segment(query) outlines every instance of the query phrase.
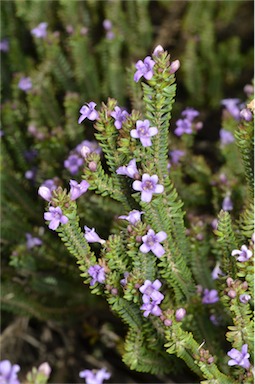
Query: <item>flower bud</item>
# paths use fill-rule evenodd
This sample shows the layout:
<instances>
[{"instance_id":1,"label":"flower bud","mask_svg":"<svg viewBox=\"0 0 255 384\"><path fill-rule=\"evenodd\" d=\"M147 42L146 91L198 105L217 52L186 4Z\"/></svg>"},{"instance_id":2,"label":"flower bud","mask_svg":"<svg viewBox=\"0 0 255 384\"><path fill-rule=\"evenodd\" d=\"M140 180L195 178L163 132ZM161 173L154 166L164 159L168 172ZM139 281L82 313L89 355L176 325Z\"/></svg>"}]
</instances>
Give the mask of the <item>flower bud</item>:
<instances>
[{"instance_id":1,"label":"flower bud","mask_svg":"<svg viewBox=\"0 0 255 384\"><path fill-rule=\"evenodd\" d=\"M44 199L47 201L50 201L52 196L50 189L44 186L40 186L38 190L38 194Z\"/></svg>"},{"instance_id":2,"label":"flower bud","mask_svg":"<svg viewBox=\"0 0 255 384\"><path fill-rule=\"evenodd\" d=\"M87 156L91 151L89 147L84 145L84 147L83 145L80 151L82 157L86 158Z\"/></svg>"},{"instance_id":3,"label":"flower bud","mask_svg":"<svg viewBox=\"0 0 255 384\"><path fill-rule=\"evenodd\" d=\"M246 121L251 121L253 116L251 110L247 108L245 108L241 110L240 113L240 117Z\"/></svg>"},{"instance_id":4,"label":"flower bud","mask_svg":"<svg viewBox=\"0 0 255 384\"><path fill-rule=\"evenodd\" d=\"M44 374L47 378L49 377L51 373L51 369L50 365L46 362L42 363L38 368L38 372L40 372Z\"/></svg>"},{"instance_id":5,"label":"flower bud","mask_svg":"<svg viewBox=\"0 0 255 384\"><path fill-rule=\"evenodd\" d=\"M159 45L154 49L153 54L154 56L158 56L159 54L164 52L164 50L162 46L160 45Z\"/></svg>"},{"instance_id":6,"label":"flower bud","mask_svg":"<svg viewBox=\"0 0 255 384\"><path fill-rule=\"evenodd\" d=\"M230 291L229 289L228 296L232 299L234 299L236 297L236 293L232 288Z\"/></svg>"},{"instance_id":7,"label":"flower bud","mask_svg":"<svg viewBox=\"0 0 255 384\"><path fill-rule=\"evenodd\" d=\"M175 316L177 321L181 321L185 316L186 314L186 310L184 308L180 308L176 310Z\"/></svg>"},{"instance_id":8,"label":"flower bud","mask_svg":"<svg viewBox=\"0 0 255 384\"><path fill-rule=\"evenodd\" d=\"M167 326L171 326L172 324L172 320L168 319L164 320L164 325Z\"/></svg>"},{"instance_id":9,"label":"flower bud","mask_svg":"<svg viewBox=\"0 0 255 384\"><path fill-rule=\"evenodd\" d=\"M173 74L180 68L180 61L178 60L176 60L172 62L170 68L170 73Z\"/></svg>"},{"instance_id":10,"label":"flower bud","mask_svg":"<svg viewBox=\"0 0 255 384\"><path fill-rule=\"evenodd\" d=\"M97 169L97 163L95 161L91 161L90 163L89 161L88 168L91 170L89 171L95 172Z\"/></svg>"}]
</instances>

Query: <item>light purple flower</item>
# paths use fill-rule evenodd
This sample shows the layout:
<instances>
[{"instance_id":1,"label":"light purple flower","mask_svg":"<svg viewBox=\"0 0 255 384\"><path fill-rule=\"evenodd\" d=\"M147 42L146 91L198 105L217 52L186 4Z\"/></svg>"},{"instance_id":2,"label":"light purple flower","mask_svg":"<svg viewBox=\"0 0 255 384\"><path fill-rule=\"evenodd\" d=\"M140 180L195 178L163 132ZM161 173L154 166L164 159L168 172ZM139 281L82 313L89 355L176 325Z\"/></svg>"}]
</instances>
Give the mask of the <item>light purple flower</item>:
<instances>
[{"instance_id":1,"label":"light purple flower","mask_svg":"<svg viewBox=\"0 0 255 384\"><path fill-rule=\"evenodd\" d=\"M215 280L219 278L219 275L224 275L221 269L220 270L220 266L219 262L217 262L211 274L213 280Z\"/></svg>"},{"instance_id":2,"label":"light purple flower","mask_svg":"<svg viewBox=\"0 0 255 384\"><path fill-rule=\"evenodd\" d=\"M188 107L186 109L182 111L182 116L183 116L187 119L192 122L195 118L199 116L200 113L196 110L194 108Z\"/></svg>"},{"instance_id":3,"label":"light purple flower","mask_svg":"<svg viewBox=\"0 0 255 384\"><path fill-rule=\"evenodd\" d=\"M124 286L127 284L127 280L129 275L129 272L124 272L124 279L121 279L120 282L121 285Z\"/></svg>"},{"instance_id":4,"label":"light purple flower","mask_svg":"<svg viewBox=\"0 0 255 384\"><path fill-rule=\"evenodd\" d=\"M2 39L0 42L0 51L3 52L8 52L9 50L9 43L8 39L4 38L6 39Z\"/></svg>"},{"instance_id":5,"label":"light purple flower","mask_svg":"<svg viewBox=\"0 0 255 384\"><path fill-rule=\"evenodd\" d=\"M81 107L80 111L81 115L78 120L79 125L83 120L87 118L92 121L96 120L98 117L99 116L97 110L96 112L95 108L97 104L94 102L89 102L91 103L87 103Z\"/></svg>"},{"instance_id":6,"label":"light purple flower","mask_svg":"<svg viewBox=\"0 0 255 384\"><path fill-rule=\"evenodd\" d=\"M38 238L37 237L33 237L30 233L26 233L26 237L27 241L26 245L28 249L30 249L36 246L38 246L42 245L42 241Z\"/></svg>"},{"instance_id":7,"label":"light purple flower","mask_svg":"<svg viewBox=\"0 0 255 384\"><path fill-rule=\"evenodd\" d=\"M49 228L53 230L56 230L61 222L61 224L65 224L68 222L68 218L65 215L64 216L60 207L50 207L49 210L49 212L44 213L44 219L48 221L50 221Z\"/></svg>"},{"instance_id":8,"label":"light purple flower","mask_svg":"<svg viewBox=\"0 0 255 384\"><path fill-rule=\"evenodd\" d=\"M174 133L178 136L182 136L184 134L192 134L192 123L189 119L185 118L186 119L179 119L176 121L176 125L177 127L174 131Z\"/></svg>"},{"instance_id":9,"label":"light purple flower","mask_svg":"<svg viewBox=\"0 0 255 384\"><path fill-rule=\"evenodd\" d=\"M127 118L128 114L129 115L127 111L120 108L121 107L116 106L113 112L111 112L111 116L115 119L115 123L114 124L117 129L121 129L123 123Z\"/></svg>"},{"instance_id":10,"label":"light purple flower","mask_svg":"<svg viewBox=\"0 0 255 384\"><path fill-rule=\"evenodd\" d=\"M132 159L127 166L123 166L119 167L116 171L116 173L120 175L124 175L129 177L131 178L135 178L137 174L138 176L139 174L139 172L136 166L136 159Z\"/></svg>"},{"instance_id":11,"label":"light purple flower","mask_svg":"<svg viewBox=\"0 0 255 384\"><path fill-rule=\"evenodd\" d=\"M216 315L212 314L209 318L213 325L214 324L216 326L220 325L220 320Z\"/></svg>"},{"instance_id":12,"label":"light purple flower","mask_svg":"<svg viewBox=\"0 0 255 384\"><path fill-rule=\"evenodd\" d=\"M148 314L153 314L155 316L161 316L162 312L160 308L155 302L150 302L152 303L144 303L140 308L140 309L146 311L143 314L144 317L148 317L150 315Z\"/></svg>"},{"instance_id":13,"label":"light purple flower","mask_svg":"<svg viewBox=\"0 0 255 384\"><path fill-rule=\"evenodd\" d=\"M25 172L25 175L24 175L27 180L31 180L34 181L36 176L37 169L35 168L31 169L30 169Z\"/></svg>"},{"instance_id":14,"label":"light purple flower","mask_svg":"<svg viewBox=\"0 0 255 384\"><path fill-rule=\"evenodd\" d=\"M232 116L237 120L239 120L240 116L240 110L238 106L239 103L240 105L240 100L236 98L231 98L227 99L223 99L221 102L221 103L227 110L231 115Z\"/></svg>"},{"instance_id":15,"label":"light purple flower","mask_svg":"<svg viewBox=\"0 0 255 384\"><path fill-rule=\"evenodd\" d=\"M24 77L22 78L21 78L18 84L18 88L26 92L32 88L32 82L30 78L31 77Z\"/></svg>"},{"instance_id":16,"label":"light purple flower","mask_svg":"<svg viewBox=\"0 0 255 384\"><path fill-rule=\"evenodd\" d=\"M252 297L248 294L241 294L239 297L240 302L244 304L247 304L251 298Z\"/></svg>"},{"instance_id":17,"label":"light purple flower","mask_svg":"<svg viewBox=\"0 0 255 384\"><path fill-rule=\"evenodd\" d=\"M239 255L238 256L236 259L241 262L245 262L249 260L252 256L253 255L252 251L248 249L246 245L242 245L241 248L241 250L233 250L231 254L233 256Z\"/></svg>"},{"instance_id":18,"label":"light purple flower","mask_svg":"<svg viewBox=\"0 0 255 384\"><path fill-rule=\"evenodd\" d=\"M20 384L20 381L18 380L17 373L18 372L20 371L20 366L16 364L12 365L10 361L8 360L2 360L0 363L0 383L3 384Z\"/></svg>"},{"instance_id":19,"label":"light purple flower","mask_svg":"<svg viewBox=\"0 0 255 384\"><path fill-rule=\"evenodd\" d=\"M76 174L79 170L80 166L84 163L83 159L76 155L77 154L71 154L64 162L64 164L65 168L69 170L71 174Z\"/></svg>"},{"instance_id":20,"label":"light purple flower","mask_svg":"<svg viewBox=\"0 0 255 384\"><path fill-rule=\"evenodd\" d=\"M238 365L246 369L249 369L250 365L249 359L250 355L248 352L248 345L246 344L245 343L242 347L241 352L234 348L233 348L226 354L231 358L228 362L228 365L231 366Z\"/></svg>"},{"instance_id":21,"label":"light purple flower","mask_svg":"<svg viewBox=\"0 0 255 384\"><path fill-rule=\"evenodd\" d=\"M38 25L38 26L31 30L31 34L38 38L45 38L47 35L47 31L46 31L48 24L49 23L43 22Z\"/></svg>"},{"instance_id":22,"label":"light purple flower","mask_svg":"<svg viewBox=\"0 0 255 384\"><path fill-rule=\"evenodd\" d=\"M145 280L144 284L139 288L140 292L143 293L142 299L144 304L146 304L152 302L155 304L160 304L163 299L164 299L164 295L160 292L158 291L160 288L162 284L158 279L153 282L153 283L149 280Z\"/></svg>"},{"instance_id":23,"label":"light purple flower","mask_svg":"<svg viewBox=\"0 0 255 384\"><path fill-rule=\"evenodd\" d=\"M158 129L155 127L150 127L150 123L149 120L143 120L145 121L139 120L137 120L136 125L136 129L131 130L130 135L134 138L139 138L143 146L146 147L151 146L152 144L150 137L154 136L158 133Z\"/></svg>"},{"instance_id":24,"label":"light purple flower","mask_svg":"<svg viewBox=\"0 0 255 384\"><path fill-rule=\"evenodd\" d=\"M176 310L175 317L177 321L179 321L183 320L183 319L186 315L186 310L184 308L180 308Z\"/></svg>"},{"instance_id":25,"label":"light purple flower","mask_svg":"<svg viewBox=\"0 0 255 384\"><path fill-rule=\"evenodd\" d=\"M202 303L205 304L211 304L215 303L220 300L219 299L217 290L213 289L212 290L206 289L204 289L204 295L202 299Z\"/></svg>"},{"instance_id":26,"label":"light purple flower","mask_svg":"<svg viewBox=\"0 0 255 384\"><path fill-rule=\"evenodd\" d=\"M152 57L148 56L143 60L145 61L139 60L135 65L135 66L137 70L134 75L134 81L137 82L138 82L141 77L143 77L147 80L150 80L153 76L153 67L155 64L155 62L150 58Z\"/></svg>"},{"instance_id":27,"label":"light purple flower","mask_svg":"<svg viewBox=\"0 0 255 384\"><path fill-rule=\"evenodd\" d=\"M95 228L90 229L89 227L85 226L84 225L85 233L84 235L86 239L89 243L99 242L100 244L104 244L105 242L105 240L101 239L97 233L95 232Z\"/></svg>"},{"instance_id":28,"label":"light purple flower","mask_svg":"<svg viewBox=\"0 0 255 384\"><path fill-rule=\"evenodd\" d=\"M233 204L231 199L230 196L226 196L223 200L222 205L222 209L225 211L229 211L233 210Z\"/></svg>"},{"instance_id":29,"label":"light purple flower","mask_svg":"<svg viewBox=\"0 0 255 384\"><path fill-rule=\"evenodd\" d=\"M85 379L85 384L102 384L104 380L108 380L111 376L112 375L108 372L107 372L106 368L103 368L97 371L85 370L80 372L79 375L80 377Z\"/></svg>"},{"instance_id":30,"label":"light purple flower","mask_svg":"<svg viewBox=\"0 0 255 384\"><path fill-rule=\"evenodd\" d=\"M145 173L142 177L142 181L136 180L133 182L132 186L134 190L142 192L141 193L141 200L144 202L150 202L154 193L159 194L163 192L164 190L164 186L160 184L157 184L158 180L158 176L154 175L150 176L149 174Z\"/></svg>"},{"instance_id":31,"label":"light purple flower","mask_svg":"<svg viewBox=\"0 0 255 384\"><path fill-rule=\"evenodd\" d=\"M185 155L185 151L179 150L172 150L174 151L170 151L169 153L171 157L171 160L173 164L177 164L179 161L181 157Z\"/></svg>"},{"instance_id":32,"label":"light purple flower","mask_svg":"<svg viewBox=\"0 0 255 384\"><path fill-rule=\"evenodd\" d=\"M134 225L138 222L141 221L141 216L144 212L143 211L133 210L130 212L129 212L128 216L123 215L118 217L121 219L122 219L126 220L130 222L130 224Z\"/></svg>"},{"instance_id":33,"label":"light purple flower","mask_svg":"<svg viewBox=\"0 0 255 384\"><path fill-rule=\"evenodd\" d=\"M71 200L75 200L81 196L82 194L86 192L89 187L89 183L86 181L84 180L83 179L79 185L78 182L74 180L70 180L70 198Z\"/></svg>"},{"instance_id":34,"label":"light purple flower","mask_svg":"<svg viewBox=\"0 0 255 384\"><path fill-rule=\"evenodd\" d=\"M223 146L233 143L235 140L235 139L232 133L231 132L224 129L221 129L219 132L220 137L220 141Z\"/></svg>"},{"instance_id":35,"label":"light purple flower","mask_svg":"<svg viewBox=\"0 0 255 384\"><path fill-rule=\"evenodd\" d=\"M156 234L155 233L152 229L149 229L146 235L142 237L143 243L139 248L142 253L147 253L151 250L155 255L156 257L160 258L165 252L164 248L163 247L163 246L159 243L163 241L167 238L167 234L163 231L161 231Z\"/></svg>"},{"instance_id":36,"label":"light purple flower","mask_svg":"<svg viewBox=\"0 0 255 384\"><path fill-rule=\"evenodd\" d=\"M92 277L92 279L90 283L91 287L93 284L94 286L96 282L103 283L105 280L105 272L104 268L97 264L93 266L90 266L88 270L88 274Z\"/></svg>"},{"instance_id":37,"label":"light purple flower","mask_svg":"<svg viewBox=\"0 0 255 384\"><path fill-rule=\"evenodd\" d=\"M106 31L108 31L112 29L112 23L109 19L105 19L103 22L103 26Z\"/></svg>"},{"instance_id":38,"label":"light purple flower","mask_svg":"<svg viewBox=\"0 0 255 384\"><path fill-rule=\"evenodd\" d=\"M246 108L245 108L241 110L240 113L240 118L244 119L246 121L251 121L253 117L253 115L250 109Z\"/></svg>"},{"instance_id":39,"label":"light purple flower","mask_svg":"<svg viewBox=\"0 0 255 384\"><path fill-rule=\"evenodd\" d=\"M102 150L97 141L93 141L85 140L83 141L77 145L75 149L76 152L83 157L86 157L88 154L93 153L101 154Z\"/></svg>"}]
</instances>

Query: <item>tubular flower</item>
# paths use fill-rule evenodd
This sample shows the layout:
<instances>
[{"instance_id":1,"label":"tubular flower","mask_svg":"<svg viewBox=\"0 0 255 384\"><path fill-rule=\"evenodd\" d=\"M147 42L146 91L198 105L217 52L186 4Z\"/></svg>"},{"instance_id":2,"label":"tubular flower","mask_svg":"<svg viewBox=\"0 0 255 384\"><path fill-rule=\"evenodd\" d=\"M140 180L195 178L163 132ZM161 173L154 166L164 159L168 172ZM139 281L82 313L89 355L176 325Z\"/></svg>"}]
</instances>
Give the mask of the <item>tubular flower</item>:
<instances>
[{"instance_id":1,"label":"tubular flower","mask_svg":"<svg viewBox=\"0 0 255 384\"><path fill-rule=\"evenodd\" d=\"M81 115L78 120L78 124L81 124L82 121L87 118L92 121L96 120L98 117L98 112L95 110L96 104L95 102L91 102L82 106L79 112L81 113Z\"/></svg>"}]
</instances>

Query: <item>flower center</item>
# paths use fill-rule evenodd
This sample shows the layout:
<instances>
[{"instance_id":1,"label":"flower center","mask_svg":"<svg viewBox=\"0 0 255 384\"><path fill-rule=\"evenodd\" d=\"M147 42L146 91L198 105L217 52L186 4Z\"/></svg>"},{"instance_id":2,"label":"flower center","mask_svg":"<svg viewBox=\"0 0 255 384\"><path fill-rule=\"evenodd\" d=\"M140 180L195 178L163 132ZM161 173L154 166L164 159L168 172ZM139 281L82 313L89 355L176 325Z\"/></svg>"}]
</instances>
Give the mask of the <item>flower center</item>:
<instances>
[{"instance_id":1,"label":"flower center","mask_svg":"<svg viewBox=\"0 0 255 384\"><path fill-rule=\"evenodd\" d=\"M155 244L155 236L151 235L152 236L148 236L146 243L151 247Z\"/></svg>"},{"instance_id":2,"label":"flower center","mask_svg":"<svg viewBox=\"0 0 255 384\"><path fill-rule=\"evenodd\" d=\"M142 136L148 137L149 136L148 127L147 127L143 125L144 126L139 127L138 130L139 135Z\"/></svg>"},{"instance_id":3,"label":"flower center","mask_svg":"<svg viewBox=\"0 0 255 384\"><path fill-rule=\"evenodd\" d=\"M152 181L148 180L144 182L143 185L143 190L154 190L154 183Z\"/></svg>"}]
</instances>

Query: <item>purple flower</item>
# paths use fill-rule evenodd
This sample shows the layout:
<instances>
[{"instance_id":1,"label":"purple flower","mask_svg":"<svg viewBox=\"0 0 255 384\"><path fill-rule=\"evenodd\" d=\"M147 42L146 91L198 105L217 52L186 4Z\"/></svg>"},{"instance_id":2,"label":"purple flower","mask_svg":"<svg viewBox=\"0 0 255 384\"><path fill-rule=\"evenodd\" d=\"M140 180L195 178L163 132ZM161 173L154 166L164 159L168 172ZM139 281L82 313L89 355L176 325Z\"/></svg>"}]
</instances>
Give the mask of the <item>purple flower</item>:
<instances>
[{"instance_id":1,"label":"purple flower","mask_svg":"<svg viewBox=\"0 0 255 384\"><path fill-rule=\"evenodd\" d=\"M132 159L127 166L123 166L119 167L116 171L117 174L121 175L125 175L131 178L135 178L137 174L138 176L139 174L139 172L136 166L136 159Z\"/></svg>"},{"instance_id":2,"label":"purple flower","mask_svg":"<svg viewBox=\"0 0 255 384\"><path fill-rule=\"evenodd\" d=\"M202 299L202 303L205 304L212 304L218 301L219 301L218 293L217 290L213 289L212 290L206 289L204 289L204 295Z\"/></svg>"},{"instance_id":3,"label":"purple flower","mask_svg":"<svg viewBox=\"0 0 255 384\"><path fill-rule=\"evenodd\" d=\"M124 279L121 279L120 282L121 285L124 286L127 284L127 280L129 275L129 272L124 272Z\"/></svg>"},{"instance_id":4,"label":"purple flower","mask_svg":"<svg viewBox=\"0 0 255 384\"><path fill-rule=\"evenodd\" d=\"M31 181L35 180L36 174L36 170L37 172L36 168L34 168L26 171L24 176L25 176L26 179L31 180L33 180Z\"/></svg>"},{"instance_id":5,"label":"purple flower","mask_svg":"<svg viewBox=\"0 0 255 384\"><path fill-rule=\"evenodd\" d=\"M192 132L192 122L186 118L187 119L180 119L176 121L176 125L177 127L174 132L177 136L181 136L186 133L187 134L191 134Z\"/></svg>"},{"instance_id":6,"label":"purple flower","mask_svg":"<svg viewBox=\"0 0 255 384\"><path fill-rule=\"evenodd\" d=\"M172 150L174 151L170 151L169 153L171 157L171 160L173 164L177 164L178 163L180 158L185 155L185 152L181 150Z\"/></svg>"},{"instance_id":7,"label":"purple flower","mask_svg":"<svg viewBox=\"0 0 255 384\"><path fill-rule=\"evenodd\" d=\"M0 42L0 51L3 52L8 52L9 50L9 43L8 39L2 39Z\"/></svg>"},{"instance_id":8,"label":"purple flower","mask_svg":"<svg viewBox=\"0 0 255 384\"><path fill-rule=\"evenodd\" d=\"M71 154L64 162L64 164L65 168L69 170L71 174L76 174L79 170L80 166L84 163L83 159L78 156L74 154Z\"/></svg>"},{"instance_id":9,"label":"purple flower","mask_svg":"<svg viewBox=\"0 0 255 384\"><path fill-rule=\"evenodd\" d=\"M44 219L48 221L50 221L49 228L53 230L56 230L58 227L61 222L61 224L65 224L68 222L68 218L64 215L63 216L62 211L60 207L50 207L49 210L49 212L44 213Z\"/></svg>"},{"instance_id":10,"label":"purple flower","mask_svg":"<svg viewBox=\"0 0 255 384\"><path fill-rule=\"evenodd\" d=\"M163 247L163 246L159 243L163 241L167 238L167 234L163 231L161 231L156 234L155 233L152 229L149 229L146 235L142 237L143 243L139 248L142 253L147 253L151 250L155 255L156 257L160 258L165 252L164 248Z\"/></svg>"},{"instance_id":11,"label":"purple flower","mask_svg":"<svg viewBox=\"0 0 255 384\"><path fill-rule=\"evenodd\" d=\"M252 297L248 294L241 294L239 297L240 302L244 304L247 304L251 298Z\"/></svg>"},{"instance_id":12,"label":"purple flower","mask_svg":"<svg viewBox=\"0 0 255 384\"><path fill-rule=\"evenodd\" d=\"M215 280L219 278L219 275L224 275L221 269L220 270L220 265L218 261L216 264L216 265L213 270L211 274L213 280Z\"/></svg>"},{"instance_id":13,"label":"purple flower","mask_svg":"<svg viewBox=\"0 0 255 384\"><path fill-rule=\"evenodd\" d=\"M109 19L105 19L103 22L103 26L106 31L108 31L112 29L112 23Z\"/></svg>"},{"instance_id":14,"label":"purple flower","mask_svg":"<svg viewBox=\"0 0 255 384\"><path fill-rule=\"evenodd\" d=\"M83 157L85 157L89 154L91 153L95 153L100 154L102 151L101 147L99 146L97 141L93 141L85 140L76 146L75 151L80 155Z\"/></svg>"},{"instance_id":15,"label":"purple flower","mask_svg":"<svg viewBox=\"0 0 255 384\"><path fill-rule=\"evenodd\" d=\"M218 326L220 324L220 320L216 315L212 314L209 318L213 325L214 324L216 326Z\"/></svg>"},{"instance_id":16,"label":"purple flower","mask_svg":"<svg viewBox=\"0 0 255 384\"><path fill-rule=\"evenodd\" d=\"M38 38L43 38L47 36L47 31L46 31L48 24L49 23L43 22L38 25L38 26L31 30L31 34Z\"/></svg>"},{"instance_id":17,"label":"purple flower","mask_svg":"<svg viewBox=\"0 0 255 384\"><path fill-rule=\"evenodd\" d=\"M105 240L101 239L97 233L95 232L95 228L90 229L89 227L85 226L84 227L85 231L85 235L84 235L86 239L89 243L100 242L98 243L104 244L105 242Z\"/></svg>"},{"instance_id":18,"label":"purple flower","mask_svg":"<svg viewBox=\"0 0 255 384\"><path fill-rule=\"evenodd\" d=\"M233 210L233 204L231 199L230 196L226 196L223 201L222 204L222 209L225 211L229 211Z\"/></svg>"},{"instance_id":19,"label":"purple flower","mask_svg":"<svg viewBox=\"0 0 255 384\"><path fill-rule=\"evenodd\" d=\"M140 309L146 311L143 314L144 317L148 317L150 315L148 314L153 314L155 316L161 316L162 312L160 308L155 302L150 302L152 303L144 303L140 308Z\"/></svg>"},{"instance_id":20,"label":"purple flower","mask_svg":"<svg viewBox=\"0 0 255 384\"><path fill-rule=\"evenodd\" d=\"M248 352L248 345L246 344L245 343L242 347L241 352L234 348L233 348L226 354L231 358L228 362L228 365L231 366L238 365L246 369L249 369L250 365L249 359L250 355Z\"/></svg>"},{"instance_id":21,"label":"purple flower","mask_svg":"<svg viewBox=\"0 0 255 384\"><path fill-rule=\"evenodd\" d=\"M114 124L117 129L121 129L122 125L122 123L126 120L128 115L129 115L127 111L120 108L121 107L116 106L114 110L110 115L115 119L115 123Z\"/></svg>"},{"instance_id":22,"label":"purple flower","mask_svg":"<svg viewBox=\"0 0 255 384\"><path fill-rule=\"evenodd\" d=\"M219 131L220 137L220 141L223 146L233 143L235 140L235 139L232 133L231 132L224 129L222 129Z\"/></svg>"},{"instance_id":23,"label":"purple flower","mask_svg":"<svg viewBox=\"0 0 255 384\"><path fill-rule=\"evenodd\" d=\"M11 366L11 362L8 360L4 360L0 362L0 383L3 384L20 384L20 381L18 380L17 373L18 372L20 371L20 366L16 364L12 365Z\"/></svg>"},{"instance_id":24,"label":"purple flower","mask_svg":"<svg viewBox=\"0 0 255 384\"><path fill-rule=\"evenodd\" d=\"M39 238L35 237L33 237L30 233L26 233L27 244L26 242L26 244L28 249L30 249L36 246L40 246L42 243L42 242Z\"/></svg>"},{"instance_id":25,"label":"purple flower","mask_svg":"<svg viewBox=\"0 0 255 384\"><path fill-rule=\"evenodd\" d=\"M146 304L150 302L154 302L154 304L160 304L163 299L164 299L164 295L160 292L158 291L162 285L160 281L158 279L153 282L153 283L149 280L145 280L144 284L139 288L140 292L143 293L142 299L144 304Z\"/></svg>"},{"instance_id":26,"label":"purple flower","mask_svg":"<svg viewBox=\"0 0 255 384\"><path fill-rule=\"evenodd\" d=\"M199 116L200 113L196 110L194 108L188 107L186 109L182 111L182 115L187 119L192 122L195 118Z\"/></svg>"},{"instance_id":27,"label":"purple flower","mask_svg":"<svg viewBox=\"0 0 255 384\"><path fill-rule=\"evenodd\" d=\"M71 200L75 200L81 196L82 194L86 192L89 186L89 183L83 179L79 185L78 182L74 180L70 180L70 198Z\"/></svg>"},{"instance_id":28,"label":"purple flower","mask_svg":"<svg viewBox=\"0 0 255 384\"><path fill-rule=\"evenodd\" d=\"M241 110L240 113L240 118L241 118L247 121L251 121L253 117L253 115L250 109L246 108L245 108Z\"/></svg>"},{"instance_id":29,"label":"purple flower","mask_svg":"<svg viewBox=\"0 0 255 384\"><path fill-rule=\"evenodd\" d=\"M139 60L135 65L135 66L137 70L134 75L134 81L137 82L138 82L141 77L143 77L147 80L150 80L153 76L153 67L155 64L155 62L150 58L152 57L148 56L143 60L145 61Z\"/></svg>"},{"instance_id":30,"label":"purple flower","mask_svg":"<svg viewBox=\"0 0 255 384\"><path fill-rule=\"evenodd\" d=\"M38 368L38 372L42 373L46 378L49 378L50 375L52 370L49 364L47 363L49 362L45 362L41 364L40 365Z\"/></svg>"},{"instance_id":31,"label":"purple flower","mask_svg":"<svg viewBox=\"0 0 255 384\"><path fill-rule=\"evenodd\" d=\"M241 262L245 262L249 260L252 256L253 255L251 250L248 249L246 245L242 245L241 248L241 250L233 250L231 254L233 256L239 255L238 256L236 259Z\"/></svg>"},{"instance_id":32,"label":"purple flower","mask_svg":"<svg viewBox=\"0 0 255 384\"><path fill-rule=\"evenodd\" d=\"M82 106L79 112L81 113L81 115L78 120L79 125L85 118L87 118L92 121L96 120L98 117L99 116L97 111L95 110L96 104L95 102L91 102Z\"/></svg>"},{"instance_id":33,"label":"purple flower","mask_svg":"<svg viewBox=\"0 0 255 384\"><path fill-rule=\"evenodd\" d=\"M103 380L108 380L111 376L111 374L104 368L101 369L97 371L85 370L80 372L79 375L80 377L85 379L85 383L88 384L102 384L103 382Z\"/></svg>"},{"instance_id":34,"label":"purple flower","mask_svg":"<svg viewBox=\"0 0 255 384\"><path fill-rule=\"evenodd\" d=\"M126 215L119 216L120 219L128 220L132 225L135 225L137 222L141 221L141 216L144 212L143 211L133 210L130 212L129 212L128 216L124 216Z\"/></svg>"},{"instance_id":35,"label":"purple flower","mask_svg":"<svg viewBox=\"0 0 255 384\"><path fill-rule=\"evenodd\" d=\"M150 176L149 174L145 173L142 177L142 181L136 180L133 182L132 186L134 190L142 192L141 193L141 200L144 202L150 202L154 193L157 194L161 193L165 190L164 189L163 185L159 184L157 184L158 180L158 176L154 175Z\"/></svg>"},{"instance_id":36,"label":"purple flower","mask_svg":"<svg viewBox=\"0 0 255 384\"><path fill-rule=\"evenodd\" d=\"M30 78L28 77L25 77L21 78L18 84L19 89L20 89L26 92L32 88L32 82Z\"/></svg>"},{"instance_id":37,"label":"purple flower","mask_svg":"<svg viewBox=\"0 0 255 384\"><path fill-rule=\"evenodd\" d=\"M154 136L158 133L158 129L155 127L150 127L150 123L149 120L143 120L145 121L139 120L136 123L136 129L131 130L130 135L134 138L139 138L143 146L146 147L151 146L152 144L150 137Z\"/></svg>"},{"instance_id":38,"label":"purple flower","mask_svg":"<svg viewBox=\"0 0 255 384\"><path fill-rule=\"evenodd\" d=\"M237 120L239 120L240 116L240 110L238 106L238 105L240 102L240 100L236 98L231 98L227 99L223 99L221 102L221 103L227 110L230 114L232 116Z\"/></svg>"},{"instance_id":39,"label":"purple flower","mask_svg":"<svg viewBox=\"0 0 255 384\"><path fill-rule=\"evenodd\" d=\"M90 283L91 287L93 284L94 286L96 282L103 283L105 280L105 272L104 268L99 265L95 264L97 265L91 266L90 266L88 270L88 274L92 277L92 279Z\"/></svg>"}]
</instances>

